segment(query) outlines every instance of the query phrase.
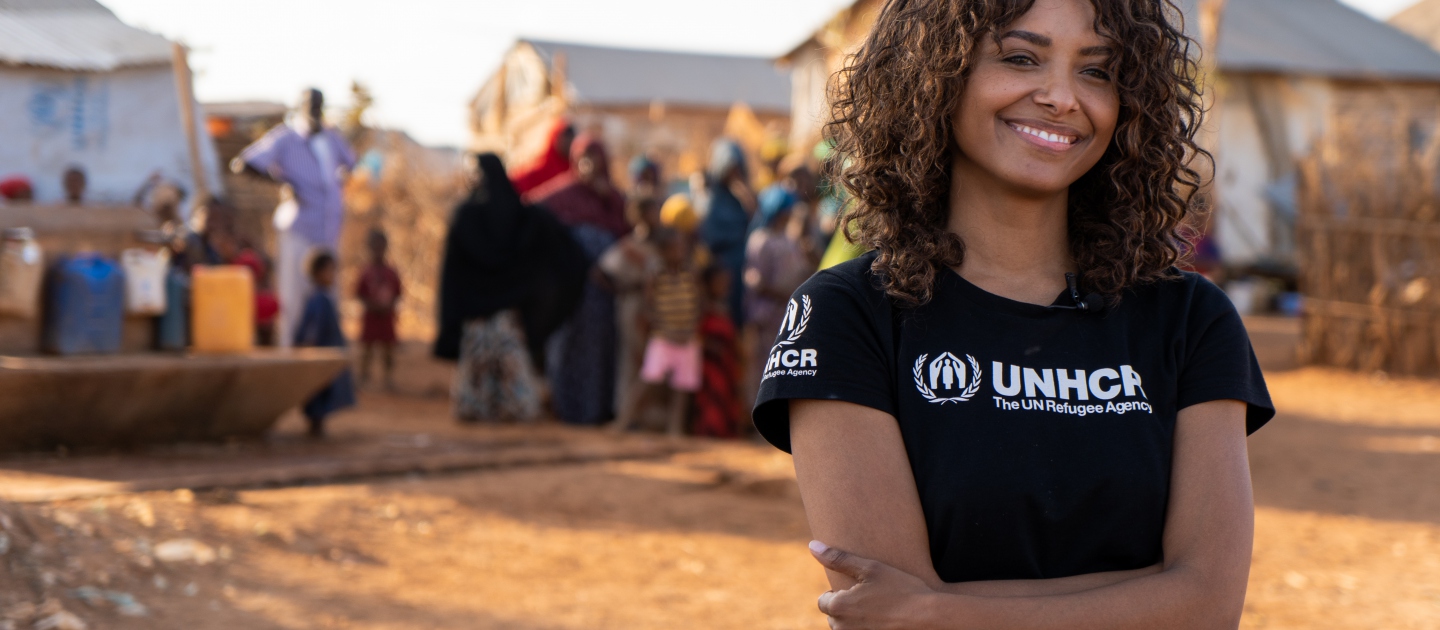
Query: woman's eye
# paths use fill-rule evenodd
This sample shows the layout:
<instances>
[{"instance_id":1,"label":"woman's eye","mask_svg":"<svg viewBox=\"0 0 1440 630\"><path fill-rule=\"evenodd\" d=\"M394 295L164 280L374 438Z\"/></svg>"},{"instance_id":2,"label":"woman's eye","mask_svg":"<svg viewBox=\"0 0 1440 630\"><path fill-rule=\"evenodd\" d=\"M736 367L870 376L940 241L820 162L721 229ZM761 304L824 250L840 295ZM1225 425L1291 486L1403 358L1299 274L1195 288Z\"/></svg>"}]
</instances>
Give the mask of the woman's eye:
<instances>
[{"instance_id":1,"label":"woman's eye","mask_svg":"<svg viewBox=\"0 0 1440 630\"><path fill-rule=\"evenodd\" d=\"M1004 57L1002 60L1003 62L1015 65L1035 65L1035 61L1027 55L1019 54Z\"/></svg>"},{"instance_id":2,"label":"woman's eye","mask_svg":"<svg viewBox=\"0 0 1440 630\"><path fill-rule=\"evenodd\" d=\"M1083 71L1083 73L1102 80L1109 81L1111 77L1109 72L1100 68L1090 68Z\"/></svg>"}]
</instances>

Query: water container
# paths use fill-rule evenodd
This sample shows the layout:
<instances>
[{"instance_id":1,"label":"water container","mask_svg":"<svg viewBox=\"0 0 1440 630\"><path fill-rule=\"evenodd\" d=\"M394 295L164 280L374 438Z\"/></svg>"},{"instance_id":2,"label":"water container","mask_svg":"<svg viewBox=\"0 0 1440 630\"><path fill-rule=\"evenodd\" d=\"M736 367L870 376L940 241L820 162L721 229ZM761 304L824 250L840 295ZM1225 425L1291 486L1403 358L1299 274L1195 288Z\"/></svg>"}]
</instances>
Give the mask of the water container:
<instances>
[{"instance_id":1,"label":"water container","mask_svg":"<svg viewBox=\"0 0 1440 630\"><path fill-rule=\"evenodd\" d=\"M156 344L158 349L166 351L182 351L187 347L189 332L190 278L179 268L172 268L167 272L165 285L166 299L165 312L156 319Z\"/></svg>"},{"instance_id":2,"label":"water container","mask_svg":"<svg viewBox=\"0 0 1440 630\"><path fill-rule=\"evenodd\" d=\"M124 271L126 291L126 312L135 315L162 315L166 309L166 275L169 267L168 252L163 249L153 249L131 248L123 251L121 255L121 265Z\"/></svg>"},{"instance_id":3,"label":"water container","mask_svg":"<svg viewBox=\"0 0 1440 630\"><path fill-rule=\"evenodd\" d=\"M31 228L11 228L3 230L3 239L0 243L0 314L34 319L39 313L44 272L43 255Z\"/></svg>"},{"instance_id":4,"label":"water container","mask_svg":"<svg viewBox=\"0 0 1440 630\"><path fill-rule=\"evenodd\" d=\"M192 346L196 352L244 352L253 349L255 332L254 317L254 284L250 269L243 266L224 265L220 266L197 266L192 269L191 286L191 322Z\"/></svg>"},{"instance_id":5,"label":"water container","mask_svg":"<svg viewBox=\"0 0 1440 630\"><path fill-rule=\"evenodd\" d=\"M85 254L63 260L55 269L47 302L45 345L48 350L63 355L117 353L120 349L124 316L124 283L122 270L115 262L93 254Z\"/></svg>"}]
</instances>

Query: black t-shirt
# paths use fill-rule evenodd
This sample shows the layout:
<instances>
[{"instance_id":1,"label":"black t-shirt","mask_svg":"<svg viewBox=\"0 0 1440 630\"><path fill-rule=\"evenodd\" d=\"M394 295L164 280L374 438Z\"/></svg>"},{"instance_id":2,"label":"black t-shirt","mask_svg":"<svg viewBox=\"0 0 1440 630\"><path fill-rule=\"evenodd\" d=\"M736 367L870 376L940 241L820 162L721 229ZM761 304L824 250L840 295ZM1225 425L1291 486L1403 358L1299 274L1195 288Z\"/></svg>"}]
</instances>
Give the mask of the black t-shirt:
<instances>
[{"instance_id":1,"label":"black t-shirt","mask_svg":"<svg viewBox=\"0 0 1440 630\"><path fill-rule=\"evenodd\" d=\"M1247 403L1247 432L1254 432L1275 414L1241 319L1226 296L1207 280L1193 273L1128 290L1117 306L1097 313L1046 308L989 294L949 270L941 273L931 302L917 308L897 308L872 279L873 253L816 274L795 293L765 371L755 410L755 424L770 443L789 451L788 399L842 400L883 411L897 418L922 503L935 570L943 581L1038 579L1145 567L1159 562L1169 490L1177 410L1208 401L1232 398ZM1075 304L1065 293L1054 304Z\"/></svg>"}]
</instances>

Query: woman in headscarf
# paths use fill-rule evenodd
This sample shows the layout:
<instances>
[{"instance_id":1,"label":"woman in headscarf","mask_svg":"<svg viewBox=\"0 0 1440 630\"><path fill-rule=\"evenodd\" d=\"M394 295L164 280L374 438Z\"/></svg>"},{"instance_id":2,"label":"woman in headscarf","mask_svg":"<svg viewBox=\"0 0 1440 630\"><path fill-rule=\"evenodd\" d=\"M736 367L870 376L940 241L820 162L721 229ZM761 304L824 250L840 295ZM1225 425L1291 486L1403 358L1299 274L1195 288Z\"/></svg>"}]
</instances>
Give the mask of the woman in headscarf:
<instances>
[{"instance_id":1,"label":"woman in headscarf","mask_svg":"<svg viewBox=\"0 0 1440 630\"><path fill-rule=\"evenodd\" d=\"M512 180L515 188L520 194L524 195L570 170L570 151L576 133L569 119L559 118L550 130L545 151L534 163L522 169L518 169Z\"/></svg>"},{"instance_id":2,"label":"woman in headscarf","mask_svg":"<svg viewBox=\"0 0 1440 630\"><path fill-rule=\"evenodd\" d=\"M574 312L585 278L588 262L567 228L545 210L523 204L497 157L488 153L477 157L477 180L469 198L457 207L448 230L441 276L438 333L433 353L438 357L458 360L454 393L455 414L460 420L533 419L541 411L537 368L543 366L543 351L547 338Z\"/></svg>"},{"instance_id":3,"label":"woman in headscarf","mask_svg":"<svg viewBox=\"0 0 1440 630\"><path fill-rule=\"evenodd\" d=\"M710 250L717 264L726 270L734 280L742 277L745 255L745 248L753 197L748 188L745 158L741 148L733 141L723 138L716 141L712 150L708 187L709 207L700 229L701 238ZM732 282L729 304L729 311L733 321L738 325L743 322L743 282Z\"/></svg>"},{"instance_id":4,"label":"woman in headscarf","mask_svg":"<svg viewBox=\"0 0 1440 630\"><path fill-rule=\"evenodd\" d=\"M556 335L548 349L548 374L552 390L552 402L556 415L570 423L591 425L600 423L613 416L615 397L616 318L609 280L598 267L592 267L589 281L585 285L578 312ZM624 216L624 200L610 179L605 149L597 136L582 133L572 145L572 171L533 191L532 197L570 228L572 235L584 250L587 261L593 265L606 250L630 230Z\"/></svg>"}]
</instances>

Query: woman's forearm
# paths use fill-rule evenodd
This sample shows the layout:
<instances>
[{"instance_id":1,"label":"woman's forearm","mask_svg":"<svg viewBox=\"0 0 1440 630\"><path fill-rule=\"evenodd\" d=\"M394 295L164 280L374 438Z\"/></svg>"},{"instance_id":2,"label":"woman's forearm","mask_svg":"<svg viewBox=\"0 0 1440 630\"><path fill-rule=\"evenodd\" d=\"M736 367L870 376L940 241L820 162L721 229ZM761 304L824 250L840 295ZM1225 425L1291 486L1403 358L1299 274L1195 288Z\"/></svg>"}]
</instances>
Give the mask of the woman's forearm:
<instances>
[{"instance_id":1,"label":"woman's forearm","mask_svg":"<svg viewBox=\"0 0 1440 630\"><path fill-rule=\"evenodd\" d=\"M1243 602L1243 590L1234 598L1232 589L1214 584L1195 568L1182 565L1141 577L1127 579L1105 586L1064 594L1025 596L1002 595L981 596L943 592L928 598L923 606L927 628L938 630L966 630L973 628L1096 630L1150 629L1154 628L1199 629L1234 628L1238 626Z\"/></svg>"},{"instance_id":2,"label":"woman's forearm","mask_svg":"<svg viewBox=\"0 0 1440 630\"><path fill-rule=\"evenodd\" d=\"M1096 573L1049 579L979 581L973 582L943 583L937 590L950 594L997 598L1050 596L1072 594L1113 585L1125 581L1161 573L1162 566L1157 564L1139 569Z\"/></svg>"}]
</instances>

